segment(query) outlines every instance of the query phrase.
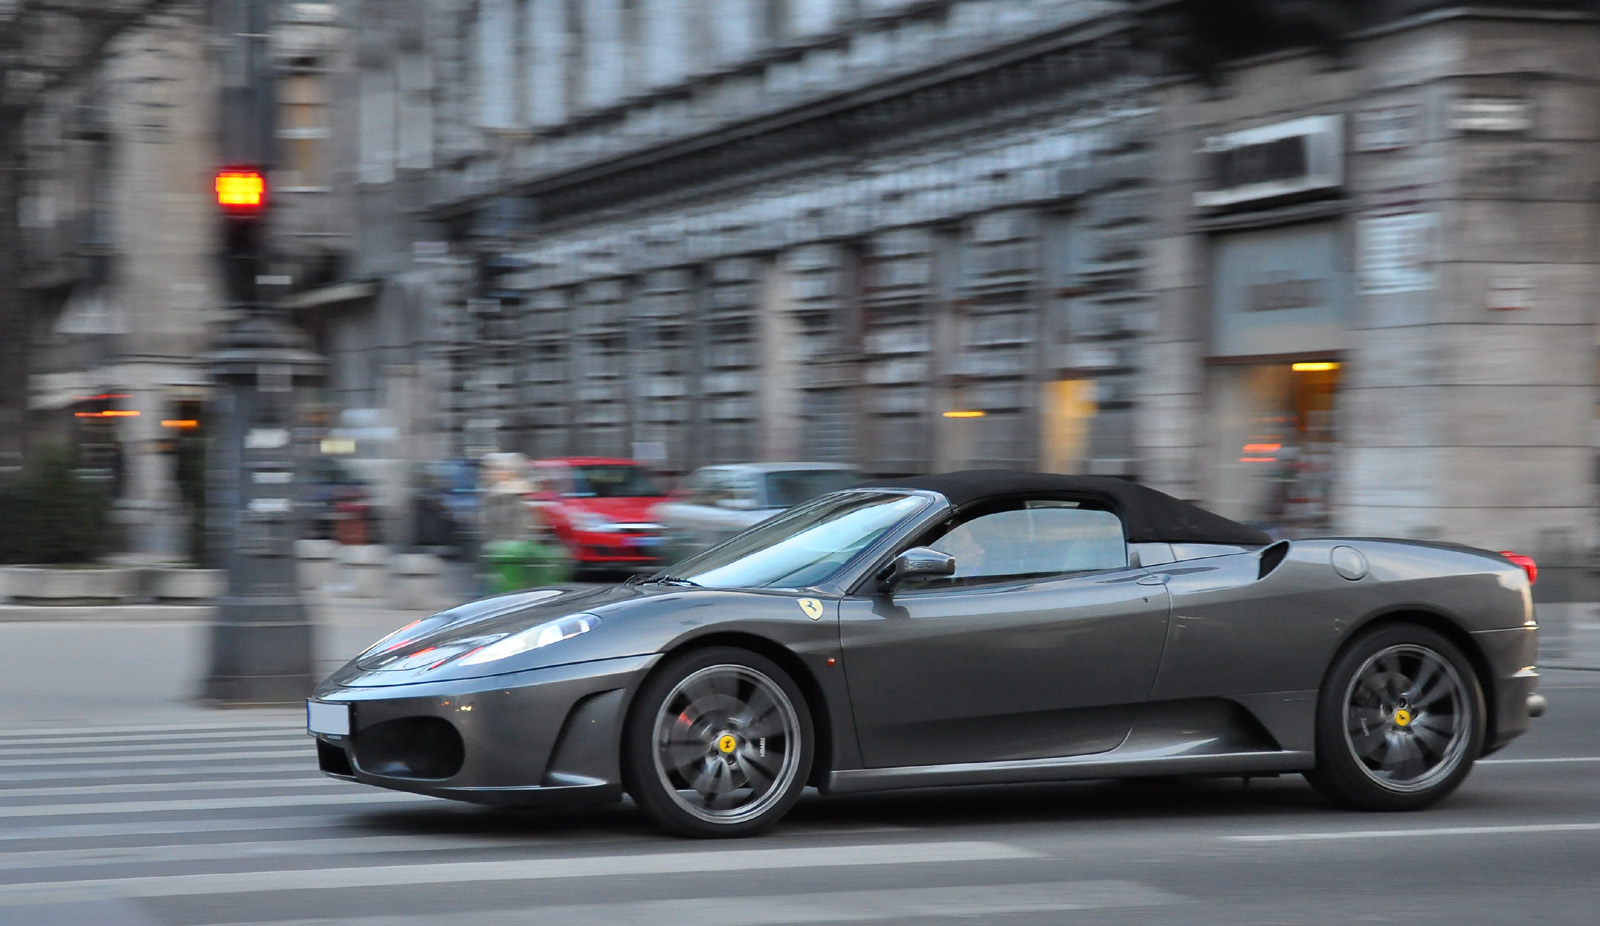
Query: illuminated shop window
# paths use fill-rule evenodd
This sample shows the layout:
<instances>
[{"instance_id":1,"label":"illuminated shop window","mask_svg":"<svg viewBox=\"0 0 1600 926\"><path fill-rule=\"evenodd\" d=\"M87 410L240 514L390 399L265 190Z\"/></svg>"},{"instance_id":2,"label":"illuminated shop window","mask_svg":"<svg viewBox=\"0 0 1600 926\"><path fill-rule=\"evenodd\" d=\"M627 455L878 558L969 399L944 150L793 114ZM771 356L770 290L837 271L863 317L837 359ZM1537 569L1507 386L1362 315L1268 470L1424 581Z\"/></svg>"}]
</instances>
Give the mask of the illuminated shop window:
<instances>
[{"instance_id":1,"label":"illuminated shop window","mask_svg":"<svg viewBox=\"0 0 1600 926\"><path fill-rule=\"evenodd\" d=\"M1335 473L1335 415L1340 366L1335 360L1318 359L1295 362L1228 365L1212 368L1217 417L1213 498L1220 513L1260 526L1279 536L1295 536L1328 530L1331 523L1330 495Z\"/></svg>"}]
</instances>

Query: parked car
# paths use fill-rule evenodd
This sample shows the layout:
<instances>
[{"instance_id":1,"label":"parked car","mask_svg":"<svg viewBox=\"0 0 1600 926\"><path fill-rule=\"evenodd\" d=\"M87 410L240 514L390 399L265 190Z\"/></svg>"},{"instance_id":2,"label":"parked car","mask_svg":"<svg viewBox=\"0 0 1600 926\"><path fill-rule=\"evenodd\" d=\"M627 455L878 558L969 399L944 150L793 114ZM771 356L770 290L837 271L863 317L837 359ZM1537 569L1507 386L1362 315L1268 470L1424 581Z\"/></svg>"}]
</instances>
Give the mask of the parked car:
<instances>
[{"instance_id":1,"label":"parked car","mask_svg":"<svg viewBox=\"0 0 1600 926\"><path fill-rule=\"evenodd\" d=\"M978 471L893 480L825 495L768 520L735 540L647 579L603 588L550 588L487 599L419 620L379 642L321 683L307 709L321 770L343 780L479 803L564 806L621 800L623 793L664 828L693 836L746 836L776 824L810 784L823 793L1155 775L1249 776L1300 773L1337 804L1371 810L1417 810L1443 799L1464 781L1476 760L1521 736L1547 705L1536 692L1538 633L1531 591L1537 568L1528 557L1444 543L1366 538L1279 540L1133 482L1105 477ZM1487 787L1473 800L1515 802L1515 793Z\"/></svg>"},{"instance_id":2,"label":"parked car","mask_svg":"<svg viewBox=\"0 0 1600 926\"><path fill-rule=\"evenodd\" d=\"M592 457L535 460L528 469L532 485L529 497L539 517L569 550L576 573L654 567L661 560L661 526L652 520L651 510L666 497L642 467L632 460Z\"/></svg>"},{"instance_id":3,"label":"parked car","mask_svg":"<svg viewBox=\"0 0 1600 926\"><path fill-rule=\"evenodd\" d=\"M653 519L661 524L672 553L681 557L716 545L771 516L817 496L858 484L863 478L855 467L845 464L801 462L716 465L697 470L685 480L684 488L654 509Z\"/></svg>"}]
</instances>

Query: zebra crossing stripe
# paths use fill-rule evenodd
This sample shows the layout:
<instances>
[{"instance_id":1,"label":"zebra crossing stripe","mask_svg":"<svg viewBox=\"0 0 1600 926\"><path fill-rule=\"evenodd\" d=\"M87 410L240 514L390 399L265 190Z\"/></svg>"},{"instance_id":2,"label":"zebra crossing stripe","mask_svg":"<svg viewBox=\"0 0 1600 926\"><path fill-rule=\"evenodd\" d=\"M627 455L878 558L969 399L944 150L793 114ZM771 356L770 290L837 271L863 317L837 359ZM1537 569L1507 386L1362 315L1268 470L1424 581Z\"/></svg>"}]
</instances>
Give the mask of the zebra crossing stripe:
<instances>
[{"instance_id":1,"label":"zebra crossing stripe","mask_svg":"<svg viewBox=\"0 0 1600 926\"><path fill-rule=\"evenodd\" d=\"M245 780L223 781L206 780L159 783L136 783L0 789L0 801L15 798L30 798L81 795L95 795L247 790L251 789L268 790L280 788L331 787L348 787L348 783L315 774L315 777L275 779L254 778Z\"/></svg>"},{"instance_id":2,"label":"zebra crossing stripe","mask_svg":"<svg viewBox=\"0 0 1600 926\"><path fill-rule=\"evenodd\" d=\"M154 746L172 745L181 742L207 742L223 740L259 741L265 739L298 740L307 736L303 721L294 727L264 729L232 728L228 730L209 731L127 732L120 734L37 736L16 737L0 733L0 749L25 746L58 746L69 749L84 744L127 744L144 743Z\"/></svg>"},{"instance_id":3,"label":"zebra crossing stripe","mask_svg":"<svg viewBox=\"0 0 1600 926\"><path fill-rule=\"evenodd\" d=\"M0 819L9 819L110 814L131 814L165 812L184 812L257 808L288 808L314 806L333 806L382 803L415 805L420 802L436 802L435 798L390 791L376 792L363 791L356 793L288 795L230 798L128 801L54 804L8 807L0 807Z\"/></svg>"},{"instance_id":4,"label":"zebra crossing stripe","mask_svg":"<svg viewBox=\"0 0 1600 926\"><path fill-rule=\"evenodd\" d=\"M39 781L99 781L123 778L193 778L199 776L233 776L291 772L315 771L315 764L308 755L295 762L256 764L234 764L198 769L195 765L169 766L151 768L128 768L94 769L75 771L49 771L37 773L0 773L0 795L4 795L6 786Z\"/></svg>"},{"instance_id":5,"label":"zebra crossing stripe","mask_svg":"<svg viewBox=\"0 0 1600 926\"><path fill-rule=\"evenodd\" d=\"M892 922L991 922L998 918L1032 914L1031 921L1072 922L1069 912L1182 904L1191 898L1147 884L1124 880L1067 881L832 891L803 894L764 895L738 906L736 920L743 926ZM541 926L688 926L731 921L727 895L623 901L600 901L507 909L450 912L451 926L500 926L508 922L537 923ZM437 912L397 915L338 917L339 926L431 926L439 919ZM232 922L229 926L327 926L332 920L322 919L266 920L247 923ZM1149 914L1137 918L1124 915L1119 920L1143 921L1153 918ZM1182 921L1183 917L1169 916L1160 918Z\"/></svg>"},{"instance_id":6,"label":"zebra crossing stripe","mask_svg":"<svg viewBox=\"0 0 1600 926\"><path fill-rule=\"evenodd\" d=\"M405 853L438 852L468 849L523 849L537 843L526 839L453 837L445 844L409 836L356 836L333 835L300 839L167 845L107 846L73 849L50 849L0 854L0 872L123 864L158 864L192 861L215 861L364 853ZM545 844L555 840L540 840Z\"/></svg>"},{"instance_id":7,"label":"zebra crossing stripe","mask_svg":"<svg viewBox=\"0 0 1600 926\"><path fill-rule=\"evenodd\" d=\"M0 758L40 757L47 761L53 756L105 756L112 757L122 755L166 755L174 757L185 757L206 755L211 750L217 749L219 744L186 743L161 745L153 744L128 744L38 748L34 747L15 749L0 748ZM264 743L259 740L242 740L238 743L228 744L225 748L270 748L285 751L299 750L306 751L314 748L309 737L304 736L299 739L274 743Z\"/></svg>"},{"instance_id":8,"label":"zebra crossing stripe","mask_svg":"<svg viewBox=\"0 0 1600 926\"><path fill-rule=\"evenodd\" d=\"M158 754L127 756L73 756L60 758L0 759L0 768L32 768L101 765L112 766L128 764L147 764L170 763L174 758L173 754ZM310 756L315 754L312 746L308 740L304 745L293 748L285 748L197 754L193 758L202 758L208 762L225 760L283 758L296 755Z\"/></svg>"},{"instance_id":9,"label":"zebra crossing stripe","mask_svg":"<svg viewBox=\"0 0 1600 926\"><path fill-rule=\"evenodd\" d=\"M0 904L13 905L69 901L89 896L144 898L306 890L322 890L509 881L525 881L697 873L970 862L1032 858L1038 854L1026 849L996 842L953 841L941 842L760 849L713 849L642 854L520 859L500 861L302 869L77 880L0 885Z\"/></svg>"},{"instance_id":10,"label":"zebra crossing stripe","mask_svg":"<svg viewBox=\"0 0 1600 926\"><path fill-rule=\"evenodd\" d=\"M278 732L304 729L304 713L297 710L274 715L269 718L241 716L234 722L213 722L199 721L171 724L99 726L65 726L18 728L0 728L0 740L16 737L94 737L123 734L136 735L166 733L179 734L209 731L247 731Z\"/></svg>"}]
</instances>

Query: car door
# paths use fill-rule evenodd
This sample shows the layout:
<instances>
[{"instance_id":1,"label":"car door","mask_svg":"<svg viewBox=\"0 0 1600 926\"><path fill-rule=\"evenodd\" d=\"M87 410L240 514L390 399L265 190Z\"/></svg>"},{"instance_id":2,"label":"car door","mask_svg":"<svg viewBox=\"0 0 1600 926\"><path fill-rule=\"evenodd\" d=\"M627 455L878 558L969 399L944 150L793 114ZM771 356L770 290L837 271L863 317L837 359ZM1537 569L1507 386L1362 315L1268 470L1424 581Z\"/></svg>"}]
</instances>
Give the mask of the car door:
<instances>
[{"instance_id":1,"label":"car door","mask_svg":"<svg viewBox=\"0 0 1600 926\"><path fill-rule=\"evenodd\" d=\"M1148 698L1164 649L1170 602L1161 577L1129 565L1121 525L1115 514L1057 503L991 513L956 526L929 545L956 556L956 576L902 585L887 593L847 596L840 606L842 651L861 750L868 768L1014 760L1091 754L1115 748L1128 736L1140 705Z\"/></svg>"}]
</instances>

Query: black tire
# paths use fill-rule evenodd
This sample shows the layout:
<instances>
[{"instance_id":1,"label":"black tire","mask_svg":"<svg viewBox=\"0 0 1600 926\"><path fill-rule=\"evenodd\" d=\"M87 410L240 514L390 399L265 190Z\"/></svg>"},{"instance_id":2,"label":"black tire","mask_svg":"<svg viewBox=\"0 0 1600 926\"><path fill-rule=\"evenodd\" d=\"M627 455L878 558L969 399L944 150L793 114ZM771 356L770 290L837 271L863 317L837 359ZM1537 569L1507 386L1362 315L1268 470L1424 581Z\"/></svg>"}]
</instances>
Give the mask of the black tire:
<instances>
[{"instance_id":1,"label":"black tire","mask_svg":"<svg viewBox=\"0 0 1600 926\"><path fill-rule=\"evenodd\" d=\"M1354 809L1385 811L1417 810L1431 805L1453 792L1467 776L1484 745L1486 709L1481 686L1472 666L1455 645L1435 631L1412 624L1393 624L1363 633L1346 645L1334 661L1318 699L1316 721L1316 768L1305 777L1329 799Z\"/></svg>"},{"instance_id":2,"label":"black tire","mask_svg":"<svg viewBox=\"0 0 1600 926\"><path fill-rule=\"evenodd\" d=\"M798 686L782 668L759 654L731 646L689 651L670 659L648 678L633 701L623 731L623 785L642 810L658 825L680 835L704 838L739 837L757 834L776 824L796 803L809 778L814 750L814 733L808 706Z\"/></svg>"}]
</instances>

